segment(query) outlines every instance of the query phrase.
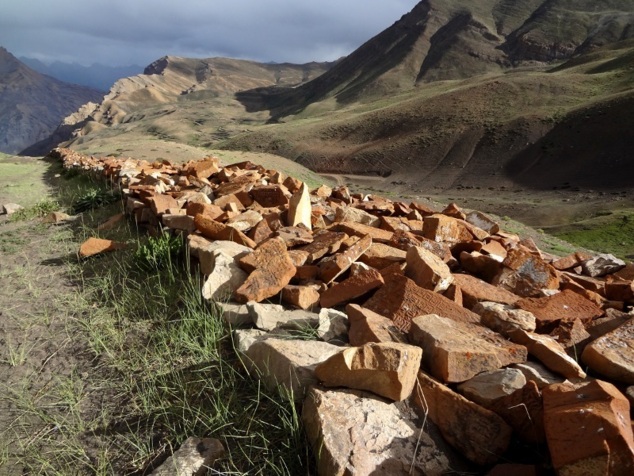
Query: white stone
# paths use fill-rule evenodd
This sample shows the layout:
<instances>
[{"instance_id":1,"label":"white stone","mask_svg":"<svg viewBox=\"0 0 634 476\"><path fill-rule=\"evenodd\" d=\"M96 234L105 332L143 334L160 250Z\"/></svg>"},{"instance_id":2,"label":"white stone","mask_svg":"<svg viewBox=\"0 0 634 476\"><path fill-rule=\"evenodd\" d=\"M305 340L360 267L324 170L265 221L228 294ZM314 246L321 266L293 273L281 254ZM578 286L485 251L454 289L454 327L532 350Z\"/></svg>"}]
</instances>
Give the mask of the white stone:
<instances>
[{"instance_id":1,"label":"white stone","mask_svg":"<svg viewBox=\"0 0 634 476\"><path fill-rule=\"evenodd\" d=\"M223 445L219 440L211 438L202 438L190 437L185 441L175 453L171 456L158 468L151 473L152 476L192 476L200 474L213 465L215 461L224 456L225 451Z\"/></svg>"},{"instance_id":2,"label":"white stone","mask_svg":"<svg viewBox=\"0 0 634 476\"><path fill-rule=\"evenodd\" d=\"M468 399L489 409L492 403L499 398L510 395L517 390L523 388L527 383L526 378L520 370L511 368L506 368L493 371L484 372L463 383L459 384L457 388Z\"/></svg>"},{"instance_id":3,"label":"white stone","mask_svg":"<svg viewBox=\"0 0 634 476\"><path fill-rule=\"evenodd\" d=\"M233 257L221 250L217 250L212 253L214 266L212 271L203 285L202 294L205 299L222 302L229 300L235 291L244 283L248 276L236 263Z\"/></svg>"}]
</instances>

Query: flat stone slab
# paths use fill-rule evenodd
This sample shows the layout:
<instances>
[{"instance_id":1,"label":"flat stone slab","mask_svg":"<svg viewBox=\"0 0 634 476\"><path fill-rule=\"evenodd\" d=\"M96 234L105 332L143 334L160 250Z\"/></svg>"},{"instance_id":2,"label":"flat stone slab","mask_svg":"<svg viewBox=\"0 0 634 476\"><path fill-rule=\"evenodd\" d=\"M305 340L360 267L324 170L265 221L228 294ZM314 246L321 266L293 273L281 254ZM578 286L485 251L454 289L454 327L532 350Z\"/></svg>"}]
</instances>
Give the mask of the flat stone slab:
<instances>
[{"instance_id":1,"label":"flat stone slab","mask_svg":"<svg viewBox=\"0 0 634 476\"><path fill-rule=\"evenodd\" d=\"M502 287L494 286L476 277L465 274L454 274L453 279L454 283L459 286L462 292L465 307L472 309L477 303L485 301L488 302L495 302L510 305L514 304L521 298Z\"/></svg>"},{"instance_id":2,"label":"flat stone slab","mask_svg":"<svg viewBox=\"0 0 634 476\"><path fill-rule=\"evenodd\" d=\"M544 415L545 430L553 465L558 474L567 475L595 474L600 475L627 475L634 474L634 440L630 418L630 405L625 396L613 385L605 382L595 380L575 385L569 383L555 384L543 389Z\"/></svg>"},{"instance_id":3,"label":"flat stone slab","mask_svg":"<svg viewBox=\"0 0 634 476\"><path fill-rule=\"evenodd\" d=\"M539 298L530 298L522 299L516 302L516 306L532 313L537 318L537 329L555 325L560 321L572 321L579 318L583 323L587 323L597 317L603 315L603 310L593 302L585 298L579 294L569 290L565 290L551 296Z\"/></svg>"},{"instance_id":4,"label":"flat stone slab","mask_svg":"<svg viewBox=\"0 0 634 476\"><path fill-rule=\"evenodd\" d=\"M516 330L511 335L511 339L515 342L525 346L530 354L536 358L549 369L562 375L567 378L585 378L586 374L575 360L567 355L564 348L553 338L547 335L542 335L528 332L521 330Z\"/></svg>"},{"instance_id":5,"label":"flat stone slab","mask_svg":"<svg viewBox=\"0 0 634 476\"><path fill-rule=\"evenodd\" d=\"M496 370L514 363L524 362L527 357L527 349L523 346L512 343L490 329L477 325L455 321L432 314L420 316L413 319L409 335L411 342L423 348L423 363L433 376L444 382L464 382L482 372Z\"/></svg>"},{"instance_id":6,"label":"flat stone slab","mask_svg":"<svg viewBox=\"0 0 634 476\"><path fill-rule=\"evenodd\" d=\"M462 307L441 295L417 286L413 281L405 276L396 274L391 274L385 278L385 284L365 303L364 307L391 319L399 329L405 332L409 331L412 319L418 315L436 314L456 321L474 323L480 322L480 316Z\"/></svg>"},{"instance_id":7,"label":"flat stone slab","mask_svg":"<svg viewBox=\"0 0 634 476\"><path fill-rule=\"evenodd\" d=\"M85 241L81 246L79 252L79 256L82 258L86 258L107 252L111 252L125 248L125 243L118 243L111 240L95 238L93 237Z\"/></svg>"},{"instance_id":8,"label":"flat stone slab","mask_svg":"<svg viewBox=\"0 0 634 476\"><path fill-rule=\"evenodd\" d=\"M178 450L173 454L158 468L151 473L151 476L190 476L200 474L208 468L212 466L216 461L224 456L225 450L222 444L219 440L212 438L203 438L191 437L184 441Z\"/></svg>"}]
</instances>

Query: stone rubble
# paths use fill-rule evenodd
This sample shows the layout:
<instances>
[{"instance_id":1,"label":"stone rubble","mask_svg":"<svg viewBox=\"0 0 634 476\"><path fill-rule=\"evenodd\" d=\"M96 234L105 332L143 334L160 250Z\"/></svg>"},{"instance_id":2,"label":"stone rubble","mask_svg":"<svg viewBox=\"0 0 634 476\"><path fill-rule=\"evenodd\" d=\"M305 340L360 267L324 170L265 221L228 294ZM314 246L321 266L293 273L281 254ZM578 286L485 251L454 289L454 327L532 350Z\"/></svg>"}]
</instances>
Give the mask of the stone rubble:
<instances>
[{"instance_id":1,"label":"stone rubble","mask_svg":"<svg viewBox=\"0 0 634 476\"><path fill-rule=\"evenodd\" d=\"M64 166L101 174L122 190L127 216L154 235L162 230L187 237L190 254L206 277L201 291L228 326L235 327L234 343L250 372L268 386L285 388L303 408L303 420L316 457L319 474L440 474L450 471L480 473L501 462L490 474L504 474L505 468L534 475L553 466L558 475L606 474L634 474L634 453L628 385L634 385L634 266L610 256L577 252L562 258L542 253L532 241L501 231L496 221L481 212L463 211L454 203L439 212L417 203L393 202L376 196L350 192L345 186L310 189L306 183L248 162L223 167L215 157L182 164L84 156L67 149L54 149L50 156L63 161ZM542 459L514 461L508 449L516 439L549 448ZM115 243L90 238L79 251L82 258L118 248Z\"/></svg>"}]
</instances>

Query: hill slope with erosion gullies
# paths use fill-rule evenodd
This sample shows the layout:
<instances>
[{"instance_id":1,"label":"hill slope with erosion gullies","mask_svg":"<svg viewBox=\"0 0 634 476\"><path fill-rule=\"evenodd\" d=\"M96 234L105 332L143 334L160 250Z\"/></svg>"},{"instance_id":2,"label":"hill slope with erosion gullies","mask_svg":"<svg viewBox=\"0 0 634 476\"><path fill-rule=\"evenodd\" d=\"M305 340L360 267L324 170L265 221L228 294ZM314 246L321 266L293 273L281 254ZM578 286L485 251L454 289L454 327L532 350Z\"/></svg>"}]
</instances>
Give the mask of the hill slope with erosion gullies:
<instances>
[{"instance_id":1,"label":"hill slope with erosion gullies","mask_svg":"<svg viewBox=\"0 0 634 476\"><path fill-rule=\"evenodd\" d=\"M86 135L99 133L109 136L138 131L158 138L196 145L209 145L215 141L246 130L253 124L259 124L267 121L268 113L245 114L244 107L233 97L238 91L267 86L294 86L317 77L330 67L331 63L311 63L300 65L286 63L278 64L266 64L249 61L224 58L194 59L166 56L149 65L142 74L118 80L100 104L93 108L80 111L68 117L65 122L51 137L27 151L30 155L44 154L60 142L74 138L82 142Z\"/></svg>"},{"instance_id":2,"label":"hill slope with erosion gullies","mask_svg":"<svg viewBox=\"0 0 634 476\"><path fill-rule=\"evenodd\" d=\"M465 80L439 81L372 102L352 104L333 114L322 105L314 104L288 122L266 126L254 132L237 136L226 142L223 147L250 150L274 151L322 173L381 176L405 190L422 193L432 189L441 190L465 187L526 187L548 189L559 186L601 188L631 188L630 178L634 168L631 152L634 142L631 132L634 120L630 112L634 102L634 44L631 40L622 44L604 48L550 70L525 70L479 76Z\"/></svg>"},{"instance_id":3,"label":"hill slope with erosion gullies","mask_svg":"<svg viewBox=\"0 0 634 476\"><path fill-rule=\"evenodd\" d=\"M249 110L270 109L273 121L300 112L309 104L331 98L343 105L412 88L416 85L441 80L464 79L487 73L499 73L511 67L564 60L614 42L634 37L634 10L631 0L592 1L588 0L483 0L476 2L464 0L423 0L393 25L367 42L326 73L313 81L293 89L268 88L241 92L238 96Z\"/></svg>"},{"instance_id":4,"label":"hill slope with erosion gullies","mask_svg":"<svg viewBox=\"0 0 634 476\"><path fill-rule=\"evenodd\" d=\"M102 99L103 93L90 88L62 82L51 77L40 74L23 64L4 48L0 47L0 151L12 154L18 153L28 146L49 136L55 129L63 118L85 103Z\"/></svg>"},{"instance_id":5,"label":"hill slope with erosion gullies","mask_svg":"<svg viewBox=\"0 0 634 476\"><path fill-rule=\"evenodd\" d=\"M68 131L83 125L69 145L89 152L90 144L113 142L123 134L200 146L279 154L321 173L337 175L359 175L375 179L374 186L398 194L486 194L500 198L506 191L536 190L631 189L632 116L628 113L634 100L634 16L631 1L487 0L475 3L464 0L424 0L399 21L333 65L267 65L227 59L195 60L166 57L151 65L145 74L119 81L99 107L89 113L85 122L69 121Z\"/></svg>"}]
</instances>

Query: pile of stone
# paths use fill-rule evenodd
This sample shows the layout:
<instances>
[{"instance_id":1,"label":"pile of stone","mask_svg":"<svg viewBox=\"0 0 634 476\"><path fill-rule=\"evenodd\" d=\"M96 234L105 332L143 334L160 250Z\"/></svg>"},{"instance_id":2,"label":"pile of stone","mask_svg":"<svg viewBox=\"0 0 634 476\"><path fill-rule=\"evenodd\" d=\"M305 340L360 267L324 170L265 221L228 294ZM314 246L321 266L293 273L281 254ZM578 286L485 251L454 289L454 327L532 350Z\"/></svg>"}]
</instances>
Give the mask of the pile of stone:
<instances>
[{"instance_id":1,"label":"pile of stone","mask_svg":"<svg viewBox=\"0 0 634 476\"><path fill-rule=\"evenodd\" d=\"M127 214L152 231L167 229L186 235L189 247L206 278L202 295L219 306L226 322L233 326L236 345L250 371L271 386L278 386L303 403L303 420L322 475L365 474L437 474L453 471L491 470L490 474L535 474L550 468L563 475L600 474L634 474L634 444L629 402L634 398L634 267L610 255L578 253L559 258L540 251L533 241L500 230L498 225L484 213L463 211L453 203L439 213L417 202L406 203L324 186L311 190L299 180L248 162L222 167L214 157L180 165L123 159L86 157L61 148L51 154L62 159L65 165L103 174L125 192ZM511 459L524 464L497 464Z\"/></svg>"}]
</instances>

